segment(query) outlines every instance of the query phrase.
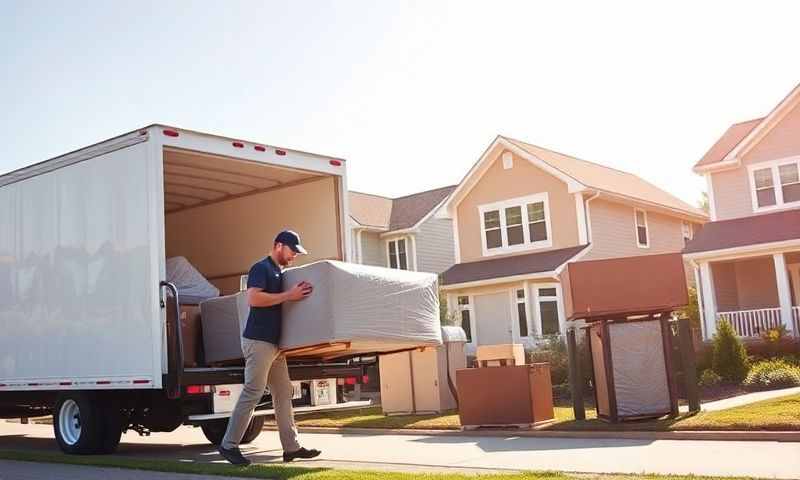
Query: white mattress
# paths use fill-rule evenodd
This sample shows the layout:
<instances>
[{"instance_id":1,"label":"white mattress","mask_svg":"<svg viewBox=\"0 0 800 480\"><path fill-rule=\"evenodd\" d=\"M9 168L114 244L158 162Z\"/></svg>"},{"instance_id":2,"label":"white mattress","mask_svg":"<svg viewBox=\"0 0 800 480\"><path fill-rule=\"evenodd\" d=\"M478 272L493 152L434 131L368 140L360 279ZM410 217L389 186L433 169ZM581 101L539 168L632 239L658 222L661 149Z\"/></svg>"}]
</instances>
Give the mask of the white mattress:
<instances>
[{"instance_id":1,"label":"white mattress","mask_svg":"<svg viewBox=\"0 0 800 480\"><path fill-rule=\"evenodd\" d=\"M349 343L347 354L364 353L380 353L425 346L436 346L442 343L436 275L326 260L285 270L284 288L288 289L304 279L314 286L313 295L299 302L284 303L281 348L288 349L330 343Z\"/></svg>"},{"instance_id":2,"label":"white mattress","mask_svg":"<svg viewBox=\"0 0 800 480\"><path fill-rule=\"evenodd\" d=\"M167 281L173 283L179 291L179 299L182 304L199 304L205 300L219 296L220 291L203 277L185 257L179 256L166 259L166 271Z\"/></svg>"}]
</instances>

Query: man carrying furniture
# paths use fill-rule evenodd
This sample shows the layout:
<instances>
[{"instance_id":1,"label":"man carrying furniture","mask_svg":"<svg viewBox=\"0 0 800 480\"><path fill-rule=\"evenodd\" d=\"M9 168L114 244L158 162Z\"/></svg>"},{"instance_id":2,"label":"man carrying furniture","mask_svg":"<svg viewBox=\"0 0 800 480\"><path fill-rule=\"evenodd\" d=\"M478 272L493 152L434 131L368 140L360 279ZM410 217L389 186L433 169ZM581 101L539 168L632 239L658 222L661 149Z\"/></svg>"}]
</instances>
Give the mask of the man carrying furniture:
<instances>
[{"instance_id":1,"label":"man carrying furniture","mask_svg":"<svg viewBox=\"0 0 800 480\"><path fill-rule=\"evenodd\" d=\"M275 238L270 255L252 266L249 272L247 286L247 298L251 309L241 341L245 360L245 377L244 388L231 415L225 435L219 447L220 454L233 465L249 465L251 461L243 456L238 446L248 426L255 408L269 385L283 449L283 460L288 463L296 458L308 459L321 455L319 450L302 448L298 442L298 432L294 421L292 404L293 388L290 379L286 360L279 350L282 316L282 304L287 301L300 301L312 294L313 286L307 282L300 282L287 291L283 291L283 268L289 266L297 255L307 253L300 243L299 237L294 231L284 230Z\"/></svg>"}]
</instances>

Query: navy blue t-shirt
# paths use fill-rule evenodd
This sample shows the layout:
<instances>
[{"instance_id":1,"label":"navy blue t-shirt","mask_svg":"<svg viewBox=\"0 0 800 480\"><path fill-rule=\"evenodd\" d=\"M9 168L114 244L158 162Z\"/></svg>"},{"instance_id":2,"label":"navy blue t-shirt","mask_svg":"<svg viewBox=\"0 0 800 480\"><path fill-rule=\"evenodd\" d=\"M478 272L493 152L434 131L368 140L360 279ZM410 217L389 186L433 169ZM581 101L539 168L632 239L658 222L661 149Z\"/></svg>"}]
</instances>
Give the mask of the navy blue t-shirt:
<instances>
[{"instance_id":1,"label":"navy blue t-shirt","mask_svg":"<svg viewBox=\"0 0 800 480\"><path fill-rule=\"evenodd\" d=\"M245 329L242 336L249 339L264 341L278 345L280 340L282 319L282 307L280 303L269 307L251 307ZM258 288L268 293L281 293L283 289L283 273L269 256L252 266L249 272L247 286L248 288Z\"/></svg>"}]
</instances>

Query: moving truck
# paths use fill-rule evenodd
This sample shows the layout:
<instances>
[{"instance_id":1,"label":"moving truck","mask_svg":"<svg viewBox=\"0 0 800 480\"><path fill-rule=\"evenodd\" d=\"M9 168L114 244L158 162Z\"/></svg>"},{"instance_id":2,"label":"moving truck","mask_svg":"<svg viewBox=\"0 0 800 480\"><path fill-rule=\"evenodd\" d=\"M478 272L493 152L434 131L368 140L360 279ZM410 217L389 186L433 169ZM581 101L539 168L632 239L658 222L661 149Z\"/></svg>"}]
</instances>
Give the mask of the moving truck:
<instances>
[{"instance_id":1,"label":"moving truck","mask_svg":"<svg viewBox=\"0 0 800 480\"><path fill-rule=\"evenodd\" d=\"M0 418L22 418L52 414L56 441L66 453L109 453L117 449L122 431L133 430L143 434L173 430L184 424L202 427L209 441L219 442L243 382L243 366L184 366L177 288L166 281L165 265L167 257L184 256L225 295L239 291L241 278L253 263L267 255L275 234L286 226L301 233L310 255L301 258L302 263L323 259L347 260L348 240L344 227L347 213L346 163L341 159L161 125L151 125L79 150L0 176ZM362 377L365 365L353 359L332 363L308 362L289 366L292 379ZM270 397L266 394L243 441L252 441L261 429Z\"/></svg>"}]
</instances>

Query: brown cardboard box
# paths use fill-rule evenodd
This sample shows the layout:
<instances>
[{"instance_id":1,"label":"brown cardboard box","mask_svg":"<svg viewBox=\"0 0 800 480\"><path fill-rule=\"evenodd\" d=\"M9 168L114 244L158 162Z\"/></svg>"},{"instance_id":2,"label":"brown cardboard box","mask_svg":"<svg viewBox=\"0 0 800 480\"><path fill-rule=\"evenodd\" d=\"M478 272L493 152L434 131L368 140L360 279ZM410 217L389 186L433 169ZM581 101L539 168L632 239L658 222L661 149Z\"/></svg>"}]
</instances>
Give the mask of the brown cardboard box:
<instances>
[{"instance_id":1,"label":"brown cardboard box","mask_svg":"<svg viewBox=\"0 0 800 480\"><path fill-rule=\"evenodd\" d=\"M554 415L550 366L546 363L528 365L457 370L457 385L459 401L459 413L461 424L466 427L514 425L532 425L553 420Z\"/></svg>"},{"instance_id":2,"label":"brown cardboard box","mask_svg":"<svg viewBox=\"0 0 800 480\"><path fill-rule=\"evenodd\" d=\"M477 347L476 354L476 359L479 367L486 366L525 365L525 357L524 346L521 344L498 344L496 345L481 345Z\"/></svg>"},{"instance_id":3,"label":"brown cardboard box","mask_svg":"<svg viewBox=\"0 0 800 480\"><path fill-rule=\"evenodd\" d=\"M180 314L181 330L183 342L184 367L196 367L202 362L202 340L200 307L197 305L181 305L180 310Z\"/></svg>"}]
</instances>

